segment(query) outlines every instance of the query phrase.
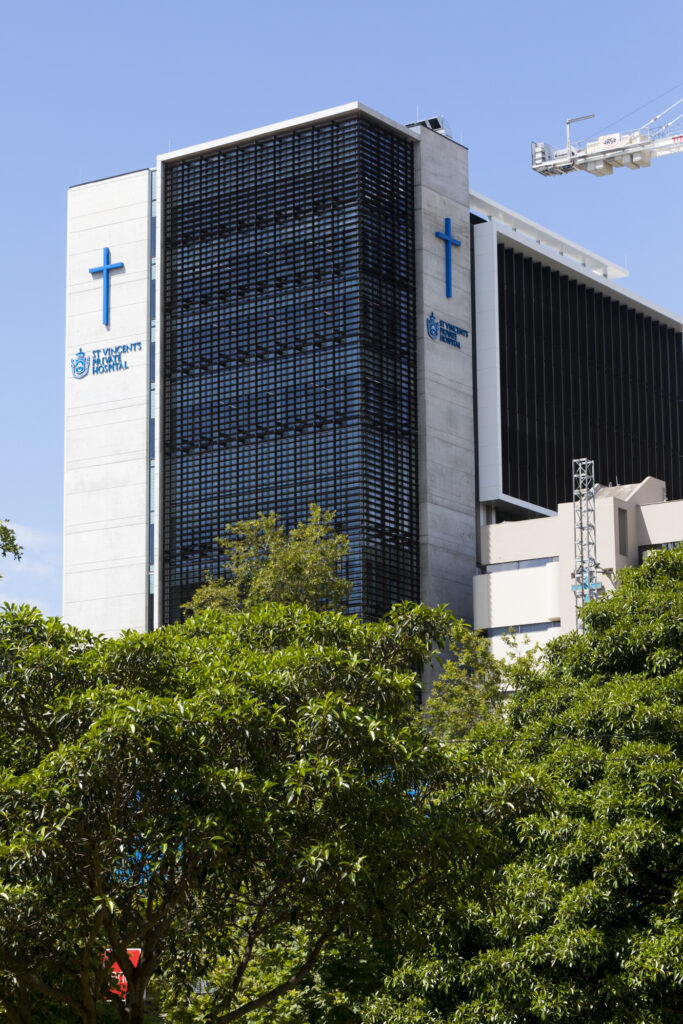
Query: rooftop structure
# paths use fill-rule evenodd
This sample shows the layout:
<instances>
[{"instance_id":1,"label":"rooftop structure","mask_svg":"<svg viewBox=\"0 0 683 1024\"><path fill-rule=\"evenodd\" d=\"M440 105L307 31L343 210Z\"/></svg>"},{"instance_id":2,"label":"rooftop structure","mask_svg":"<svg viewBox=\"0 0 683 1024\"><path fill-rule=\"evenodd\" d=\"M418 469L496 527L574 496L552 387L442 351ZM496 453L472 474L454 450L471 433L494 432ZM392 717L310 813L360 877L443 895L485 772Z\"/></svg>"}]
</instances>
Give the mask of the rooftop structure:
<instances>
[{"instance_id":1,"label":"rooftop structure","mask_svg":"<svg viewBox=\"0 0 683 1024\"><path fill-rule=\"evenodd\" d=\"M575 591L574 503L560 503L557 515L483 526L481 533L481 572L474 580L474 627L485 631L491 639L494 652L501 657L506 652L505 637L512 631L536 645L576 628ZM625 567L639 565L651 549L683 544L683 500L667 501L665 483L649 476L639 483L615 486L595 486L595 529L596 575L601 594L613 590L616 572Z\"/></svg>"}]
</instances>

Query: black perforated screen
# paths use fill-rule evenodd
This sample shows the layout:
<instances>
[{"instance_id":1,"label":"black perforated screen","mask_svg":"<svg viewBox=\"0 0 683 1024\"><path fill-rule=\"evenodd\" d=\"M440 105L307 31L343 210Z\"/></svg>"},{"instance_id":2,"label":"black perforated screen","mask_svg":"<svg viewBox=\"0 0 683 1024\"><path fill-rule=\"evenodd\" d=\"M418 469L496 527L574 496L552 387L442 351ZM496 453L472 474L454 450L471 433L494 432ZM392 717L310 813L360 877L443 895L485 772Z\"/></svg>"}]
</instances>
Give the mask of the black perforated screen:
<instances>
[{"instance_id":1,"label":"black perforated screen","mask_svg":"<svg viewBox=\"0 0 683 1024\"><path fill-rule=\"evenodd\" d=\"M415 308L412 144L404 137L361 115L186 158L165 167L163 190L162 489L163 621L173 621L207 572L218 574L221 558L215 539L226 524L274 509L289 527L306 516L310 501L337 512L339 528L350 535L352 549L346 570L354 585L349 611L375 618L397 600L419 597L416 440Z\"/></svg>"},{"instance_id":2,"label":"black perforated screen","mask_svg":"<svg viewBox=\"0 0 683 1024\"><path fill-rule=\"evenodd\" d=\"M602 484L639 482L648 474L665 480L669 499L683 498L683 354L680 332L596 287L590 287L501 243L498 249L501 396L502 413L503 489L507 494L549 509L572 499L572 458L594 458L596 477Z\"/></svg>"}]
</instances>

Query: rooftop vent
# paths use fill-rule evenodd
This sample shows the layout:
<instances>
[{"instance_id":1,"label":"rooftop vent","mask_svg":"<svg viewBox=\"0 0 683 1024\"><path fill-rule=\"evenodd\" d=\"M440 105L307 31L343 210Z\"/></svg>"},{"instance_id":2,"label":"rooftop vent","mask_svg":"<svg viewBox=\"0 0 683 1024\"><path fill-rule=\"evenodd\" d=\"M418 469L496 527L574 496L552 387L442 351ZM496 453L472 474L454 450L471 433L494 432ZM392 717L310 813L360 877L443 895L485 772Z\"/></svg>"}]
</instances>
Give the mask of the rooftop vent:
<instances>
[{"instance_id":1,"label":"rooftop vent","mask_svg":"<svg viewBox=\"0 0 683 1024\"><path fill-rule=\"evenodd\" d=\"M428 128L440 134L450 138L450 127L445 117L441 116L436 116L415 121L408 124L407 127L416 127L420 126Z\"/></svg>"}]
</instances>

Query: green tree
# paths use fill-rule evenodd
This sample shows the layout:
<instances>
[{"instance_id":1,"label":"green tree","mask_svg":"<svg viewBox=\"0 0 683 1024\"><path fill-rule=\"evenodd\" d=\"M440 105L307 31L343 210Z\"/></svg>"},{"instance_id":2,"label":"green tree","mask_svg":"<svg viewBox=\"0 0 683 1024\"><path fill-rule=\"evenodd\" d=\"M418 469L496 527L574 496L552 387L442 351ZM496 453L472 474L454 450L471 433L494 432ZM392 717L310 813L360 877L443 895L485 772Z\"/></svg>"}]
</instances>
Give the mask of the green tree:
<instances>
[{"instance_id":1,"label":"green tree","mask_svg":"<svg viewBox=\"0 0 683 1024\"><path fill-rule=\"evenodd\" d=\"M196 1005L195 981L210 978L215 986L204 1000L205 1021L226 1024L274 1005L323 969L326 950L372 935L380 942L412 916L435 872L435 828L456 829L457 818L442 813L439 794L448 765L442 747L426 733L414 709L415 671L446 639L450 618L444 611L399 605L380 623L364 624L338 613L313 611L299 605L267 605L247 613L208 612L154 633L104 641L27 608L6 607L0 619L0 1003L11 1023L27 1024L36 998L51 1000L85 1024L98 1020L112 960L117 960L129 982L126 1002L117 1001L121 1021L139 1024L145 1015L144 990L162 983L176 1010ZM140 965L133 967L125 950L142 947Z\"/></svg>"},{"instance_id":2,"label":"green tree","mask_svg":"<svg viewBox=\"0 0 683 1024\"><path fill-rule=\"evenodd\" d=\"M23 549L17 542L15 532L9 525L9 520L0 520L0 553L2 557L13 556L17 561L21 559Z\"/></svg>"},{"instance_id":3,"label":"green tree","mask_svg":"<svg viewBox=\"0 0 683 1024\"><path fill-rule=\"evenodd\" d=\"M278 1000L252 1012L247 1019L254 1024L331 1024L358 1024L364 1003L368 996L376 991L395 962L392 937L387 933L384 937L374 934L339 934L329 941L308 977ZM306 948L306 931L294 925L282 929L281 935L258 951L250 968L248 984L256 988L271 988L287 970L295 968ZM207 1019L215 991L229 984L230 964L219 964L206 979L206 991L179 1005L172 988L162 986L161 1012L163 1019L171 1024L197 1024Z\"/></svg>"},{"instance_id":4,"label":"green tree","mask_svg":"<svg viewBox=\"0 0 683 1024\"><path fill-rule=\"evenodd\" d=\"M348 537L333 530L334 514L311 503L308 518L289 531L279 522L276 513L260 514L254 519L227 525L225 536L216 538L226 557L224 567L228 576L214 579L207 575L206 583L199 588L185 608L193 613L215 607L227 611L253 608L266 601L303 604L315 609L341 610L345 607L353 585L340 574L349 549Z\"/></svg>"},{"instance_id":5,"label":"green tree","mask_svg":"<svg viewBox=\"0 0 683 1024\"><path fill-rule=\"evenodd\" d=\"M474 726L489 719L501 717L508 692L507 665L492 654L488 639L461 620L455 620L452 624L449 638L448 655L443 670L434 683L425 710L426 721L435 735L444 742L455 741L467 734Z\"/></svg>"},{"instance_id":6,"label":"green tree","mask_svg":"<svg viewBox=\"0 0 683 1024\"><path fill-rule=\"evenodd\" d=\"M405 959L363 1015L364 1024L446 1021L456 1024L542 1024L681 1024L683 1006L683 550L653 554L641 568L622 571L615 595L590 604L585 613L586 635L571 634L552 643L541 660L527 660L510 670L515 691L504 720L479 727L453 749L463 802L472 801L492 823L496 852L488 878L462 918L447 927L438 918L422 953Z\"/></svg>"}]
</instances>

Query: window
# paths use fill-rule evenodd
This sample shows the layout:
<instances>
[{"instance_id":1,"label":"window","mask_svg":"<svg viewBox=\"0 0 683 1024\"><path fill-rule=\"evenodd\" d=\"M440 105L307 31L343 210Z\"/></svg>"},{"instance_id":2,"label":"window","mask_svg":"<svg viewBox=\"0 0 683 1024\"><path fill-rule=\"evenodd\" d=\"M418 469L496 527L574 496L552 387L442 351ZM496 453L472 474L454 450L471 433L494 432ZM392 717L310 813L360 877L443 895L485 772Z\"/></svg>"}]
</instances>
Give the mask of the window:
<instances>
[{"instance_id":1,"label":"window","mask_svg":"<svg viewBox=\"0 0 683 1024\"><path fill-rule=\"evenodd\" d=\"M621 556L628 556L628 529L627 510L619 507L618 512L618 536L619 552Z\"/></svg>"}]
</instances>

